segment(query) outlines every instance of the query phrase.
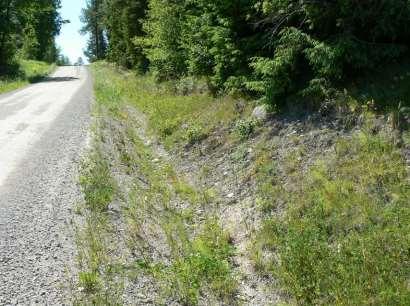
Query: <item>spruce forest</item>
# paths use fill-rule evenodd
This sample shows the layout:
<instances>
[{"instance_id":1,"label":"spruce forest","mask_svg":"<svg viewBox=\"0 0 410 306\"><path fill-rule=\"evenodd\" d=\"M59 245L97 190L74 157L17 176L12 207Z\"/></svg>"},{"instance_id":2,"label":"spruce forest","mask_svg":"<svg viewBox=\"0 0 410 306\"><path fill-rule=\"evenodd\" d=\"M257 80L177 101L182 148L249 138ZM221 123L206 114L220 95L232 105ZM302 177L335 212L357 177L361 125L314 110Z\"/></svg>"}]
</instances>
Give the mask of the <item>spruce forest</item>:
<instances>
[{"instance_id":1,"label":"spruce forest","mask_svg":"<svg viewBox=\"0 0 410 306\"><path fill-rule=\"evenodd\" d=\"M304 96L304 100L321 101L330 95L333 87L340 85L345 81L373 71L383 65L388 65L407 57L410 38L410 6L407 0L376 0L364 1L342 0L268 0L264 1L246 0L226 1L192 0L171 1L161 0L142 1L126 0L92 0L83 14L84 28L91 36L87 53L91 61L105 59L127 68L131 68L139 72L151 71L158 81L181 79L187 77L203 78L215 92L239 92L259 98L266 103L277 106L282 106L291 95Z\"/></svg>"}]
</instances>

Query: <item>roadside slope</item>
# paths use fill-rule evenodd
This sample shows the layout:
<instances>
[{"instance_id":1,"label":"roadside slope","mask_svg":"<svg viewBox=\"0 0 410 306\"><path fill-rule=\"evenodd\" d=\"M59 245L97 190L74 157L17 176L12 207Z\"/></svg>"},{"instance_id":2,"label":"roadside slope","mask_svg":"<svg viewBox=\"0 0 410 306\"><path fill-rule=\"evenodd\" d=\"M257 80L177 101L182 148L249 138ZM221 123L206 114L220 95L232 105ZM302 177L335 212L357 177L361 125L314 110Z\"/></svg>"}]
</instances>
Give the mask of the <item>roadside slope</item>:
<instances>
[{"instance_id":1,"label":"roadside slope","mask_svg":"<svg viewBox=\"0 0 410 306\"><path fill-rule=\"evenodd\" d=\"M247 305L344 304L354 300L356 304L367 304L372 301L405 305L408 294L408 267L402 264L409 261L407 247L409 240L409 161L407 153L410 145L406 114L376 113L370 104L362 105L351 97L343 97L334 108L324 114L303 109L263 116L251 114L254 103L228 97L212 98L202 86L192 85L188 91L179 91L181 84L157 83L149 76L138 76L105 63L97 63L93 66L96 94L95 125L92 150L81 173L81 182L85 197L84 205L78 210L87 221L79 228L80 268L76 304L173 305Z\"/></svg>"}]
</instances>

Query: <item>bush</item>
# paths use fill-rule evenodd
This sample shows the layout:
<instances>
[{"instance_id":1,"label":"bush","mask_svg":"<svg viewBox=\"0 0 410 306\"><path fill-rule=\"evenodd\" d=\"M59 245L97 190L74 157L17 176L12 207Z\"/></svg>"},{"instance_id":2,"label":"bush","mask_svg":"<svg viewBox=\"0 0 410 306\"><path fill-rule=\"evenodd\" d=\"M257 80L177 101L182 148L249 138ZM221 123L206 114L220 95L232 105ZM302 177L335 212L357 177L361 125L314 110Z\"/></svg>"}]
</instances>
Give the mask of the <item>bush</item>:
<instances>
[{"instance_id":1,"label":"bush","mask_svg":"<svg viewBox=\"0 0 410 306\"><path fill-rule=\"evenodd\" d=\"M310 40L307 35L294 28L290 28L281 32L279 41L279 45L276 49L274 59L258 57L251 60L251 66L254 70L254 81L250 81L246 83L247 88L252 91L262 94L262 102L269 103L281 104L281 99L285 98L286 94L293 89L293 83L298 66L297 65L302 52Z\"/></svg>"}]
</instances>

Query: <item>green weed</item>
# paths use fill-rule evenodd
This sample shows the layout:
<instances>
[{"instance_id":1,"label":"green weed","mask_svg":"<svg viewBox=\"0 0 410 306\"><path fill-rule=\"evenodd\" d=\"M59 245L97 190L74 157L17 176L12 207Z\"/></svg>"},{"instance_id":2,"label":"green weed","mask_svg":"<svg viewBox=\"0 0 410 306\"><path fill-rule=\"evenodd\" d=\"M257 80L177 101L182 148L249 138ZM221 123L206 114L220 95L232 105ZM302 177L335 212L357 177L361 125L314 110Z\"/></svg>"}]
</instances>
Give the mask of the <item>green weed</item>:
<instances>
[{"instance_id":1,"label":"green weed","mask_svg":"<svg viewBox=\"0 0 410 306\"><path fill-rule=\"evenodd\" d=\"M337 143L334 156L317 164L301 182L298 191L289 196L287 214L269 219L261 230L255 243L258 249L255 255L259 267L272 272L280 278L288 290L301 304L316 305L344 304L357 305L406 305L410 302L409 298L408 277L410 272L408 247L410 243L410 211L408 207L410 200L410 188L405 164L399 150L383 137L359 134L350 140L341 140ZM267 249L280 255L280 260L269 259L264 261L264 254Z\"/></svg>"},{"instance_id":2,"label":"green weed","mask_svg":"<svg viewBox=\"0 0 410 306\"><path fill-rule=\"evenodd\" d=\"M83 165L82 173L80 179L80 183L85 198L85 202L88 208L92 210L105 211L107 210L109 205L113 199L116 189L115 182L111 176L110 170L107 161L102 158L100 151L95 151Z\"/></svg>"},{"instance_id":3,"label":"green weed","mask_svg":"<svg viewBox=\"0 0 410 306\"><path fill-rule=\"evenodd\" d=\"M81 228L77 228L77 234L78 259L80 266L78 287L84 289L74 297L74 305L119 305L122 283L117 281L113 281L110 271L110 267L112 260L110 257L112 240L109 238L112 227L107 213L109 204L112 202L117 192L117 186L115 181L112 177L109 165L97 143L96 144L86 160L84 160L81 170L80 183L84 197L84 204L81 210L81 215L85 216Z\"/></svg>"},{"instance_id":4,"label":"green weed","mask_svg":"<svg viewBox=\"0 0 410 306\"><path fill-rule=\"evenodd\" d=\"M254 133L257 126L257 122L255 120L251 119L244 120L242 119L236 123L235 129L237 133L241 139L248 139Z\"/></svg>"},{"instance_id":5,"label":"green weed","mask_svg":"<svg viewBox=\"0 0 410 306\"><path fill-rule=\"evenodd\" d=\"M232 248L229 244L229 238L214 220L208 221L199 235L192 239L192 228L196 215L190 207L202 201L210 200L212 195L207 193L203 195L192 186L184 181L176 177L175 172L170 170L169 166L162 167L140 159L139 163L145 164L150 184L148 189L137 189L132 197L133 203L129 208L130 236L130 242L133 248L144 254L145 264L138 266L151 275L162 285L164 296L173 295L187 305L196 305L202 290L209 290L218 297L224 299L231 295L235 284L232 275L229 259L232 254ZM152 257L153 247L146 236L148 228L166 239L156 244L166 245L170 252L170 266L165 265L159 262L154 263ZM187 201L192 205L185 209L177 209L170 204L171 196L174 192L182 201Z\"/></svg>"},{"instance_id":6,"label":"green weed","mask_svg":"<svg viewBox=\"0 0 410 306\"><path fill-rule=\"evenodd\" d=\"M210 220L205 224L201 233L190 243L186 239L186 244L179 249L184 251L176 258L172 265L164 270L162 276L167 282L173 293L177 296L187 305L197 305L201 290L211 290L220 298L227 300L232 296L236 288L236 283L232 274L229 259L233 254L233 249L229 242L229 238L216 221Z\"/></svg>"},{"instance_id":7,"label":"green weed","mask_svg":"<svg viewBox=\"0 0 410 306\"><path fill-rule=\"evenodd\" d=\"M264 213L269 214L277 208L286 200L288 193L284 190L279 177L278 162L273 160L272 154L276 148L273 144L268 145L263 140L256 150L256 157L252 171L256 179L257 185L257 195L256 202L259 207Z\"/></svg>"},{"instance_id":8,"label":"green weed","mask_svg":"<svg viewBox=\"0 0 410 306\"><path fill-rule=\"evenodd\" d=\"M79 285L85 290L89 292L95 291L99 285L99 277L97 273L93 271L94 272L80 272L79 275Z\"/></svg>"},{"instance_id":9,"label":"green weed","mask_svg":"<svg viewBox=\"0 0 410 306\"><path fill-rule=\"evenodd\" d=\"M199 142L207 137L207 134L205 133L203 128L197 125L192 125L187 129L185 138L187 143L191 145L192 145Z\"/></svg>"}]
</instances>

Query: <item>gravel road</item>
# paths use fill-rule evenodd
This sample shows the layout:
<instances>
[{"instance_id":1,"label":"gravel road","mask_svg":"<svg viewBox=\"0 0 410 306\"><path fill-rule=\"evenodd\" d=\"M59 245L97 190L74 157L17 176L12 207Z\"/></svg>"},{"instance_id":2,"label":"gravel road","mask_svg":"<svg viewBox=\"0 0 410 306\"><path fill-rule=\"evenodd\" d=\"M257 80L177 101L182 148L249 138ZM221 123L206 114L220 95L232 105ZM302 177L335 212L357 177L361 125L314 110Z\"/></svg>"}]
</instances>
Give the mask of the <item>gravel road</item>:
<instances>
[{"instance_id":1,"label":"gravel road","mask_svg":"<svg viewBox=\"0 0 410 306\"><path fill-rule=\"evenodd\" d=\"M90 118L90 104L92 97L92 83L86 68L74 67L61 67L51 77L44 81L15 92L0 96L0 305L69 305L69 288L75 260L75 251L72 227L73 207L82 198L76 183L78 165L81 154L87 143Z\"/></svg>"}]
</instances>

